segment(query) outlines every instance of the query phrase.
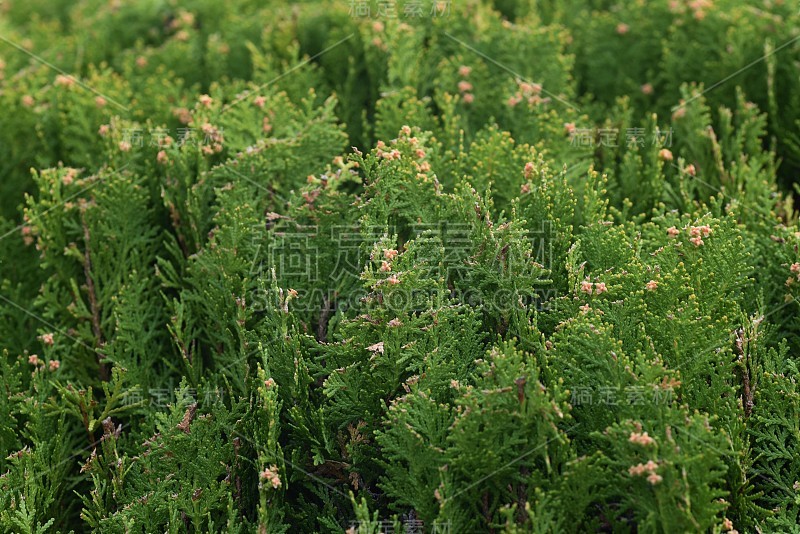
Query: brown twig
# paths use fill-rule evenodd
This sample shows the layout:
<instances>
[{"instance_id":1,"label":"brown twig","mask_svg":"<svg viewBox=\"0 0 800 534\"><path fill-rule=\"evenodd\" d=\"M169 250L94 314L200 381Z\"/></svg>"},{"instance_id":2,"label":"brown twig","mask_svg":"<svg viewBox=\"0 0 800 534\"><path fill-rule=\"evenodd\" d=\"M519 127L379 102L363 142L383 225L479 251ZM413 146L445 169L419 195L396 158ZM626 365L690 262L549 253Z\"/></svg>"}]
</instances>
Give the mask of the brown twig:
<instances>
[{"instance_id":1,"label":"brown twig","mask_svg":"<svg viewBox=\"0 0 800 534\"><path fill-rule=\"evenodd\" d=\"M489 492L485 492L482 496L482 512L488 528L489 526L489 533L494 534L495 530L490 526L492 523L492 519L490 510L489 505Z\"/></svg>"},{"instance_id":2,"label":"brown twig","mask_svg":"<svg viewBox=\"0 0 800 534\"><path fill-rule=\"evenodd\" d=\"M529 519L526 509L526 504L528 501L528 485L523 481L518 487L517 502L517 522L522 525L527 523ZM529 479L530 475L530 471L527 467L523 466L519 469L523 480Z\"/></svg>"},{"instance_id":3,"label":"brown twig","mask_svg":"<svg viewBox=\"0 0 800 534\"><path fill-rule=\"evenodd\" d=\"M319 342L325 342L327 339L327 334L329 319L335 308L335 303L333 303L328 295L323 296L323 306L320 315L317 328L317 338Z\"/></svg>"},{"instance_id":4,"label":"brown twig","mask_svg":"<svg viewBox=\"0 0 800 534\"><path fill-rule=\"evenodd\" d=\"M95 285L92 274L90 235L89 229L85 219L85 215L82 215L82 222L84 233L85 246L84 255L84 271L88 293L90 307L92 318L92 326L95 339L96 347L102 347L104 344L101 326L100 314ZM109 377L108 365L104 363L105 356L97 350L97 358L99 369L100 379L103 381L108 381Z\"/></svg>"},{"instance_id":5,"label":"brown twig","mask_svg":"<svg viewBox=\"0 0 800 534\"><path fill-rule=\"evenodd\" d=\"M181 216L174 203L167 201L167 205L172 225L175 231L175 234L184 257L188 258L189 256L188 246L181 230L182 226Z\"/></svg>"}]
</instances>

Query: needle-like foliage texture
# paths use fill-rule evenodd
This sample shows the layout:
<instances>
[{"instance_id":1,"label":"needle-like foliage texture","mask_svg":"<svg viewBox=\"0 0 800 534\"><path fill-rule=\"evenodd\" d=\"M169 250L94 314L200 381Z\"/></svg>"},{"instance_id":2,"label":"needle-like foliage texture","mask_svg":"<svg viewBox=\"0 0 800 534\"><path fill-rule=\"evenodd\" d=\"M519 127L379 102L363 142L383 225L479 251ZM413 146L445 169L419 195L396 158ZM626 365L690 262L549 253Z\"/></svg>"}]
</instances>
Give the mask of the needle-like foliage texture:
<instances>
[{"instance_id":1,"label":"needle-like foliage texture","mask_svg":"<svg viewBox=\"0 0 800 534\"><path fill-rule=\"evenodd\" d=\"M15 0L0 3L0 461L0 533L78 532L509 532L800 532L800 306L800 229L791 186L800 166L800 46L797 2L516 0L370 2Z\"/></svg>"}]
</instances>

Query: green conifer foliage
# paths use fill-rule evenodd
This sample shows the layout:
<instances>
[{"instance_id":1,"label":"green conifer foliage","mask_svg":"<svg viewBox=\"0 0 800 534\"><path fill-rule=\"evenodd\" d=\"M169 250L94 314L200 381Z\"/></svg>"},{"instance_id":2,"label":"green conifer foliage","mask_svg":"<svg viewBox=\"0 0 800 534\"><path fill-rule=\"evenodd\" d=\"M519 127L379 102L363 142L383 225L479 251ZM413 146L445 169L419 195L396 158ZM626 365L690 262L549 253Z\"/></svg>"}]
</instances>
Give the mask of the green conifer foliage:
<instances>
[{"instance_id":1,"label":"green conifer foliage","mask_svg":"<svg viewBox=\"0 0 800 534\"><path fill-rule=\"evenodd\" d=\"M0 532L494 532L800 532L800 364L800 230L793 199L800 152L798 9L790 2L689 1L617 2L508 0L457 2L56 1L0 2L0 447Z\"/></svg>"}]
</instances>

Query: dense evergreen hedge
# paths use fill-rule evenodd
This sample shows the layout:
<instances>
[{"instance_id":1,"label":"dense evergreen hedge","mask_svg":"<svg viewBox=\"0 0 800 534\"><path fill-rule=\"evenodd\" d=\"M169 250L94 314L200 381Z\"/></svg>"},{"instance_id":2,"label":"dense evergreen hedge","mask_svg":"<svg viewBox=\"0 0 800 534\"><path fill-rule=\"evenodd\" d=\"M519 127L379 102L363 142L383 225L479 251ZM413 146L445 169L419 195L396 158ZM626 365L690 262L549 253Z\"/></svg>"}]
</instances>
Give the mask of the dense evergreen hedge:
<instances>
[{"instance_id":1,"label":"dense evergreen hedge","mask_svg":"<svg viewBox=\"0 0 800 534\"><path fill-rule=\"evenodd\" d=\"M800 394L798 390L800 230L791 192L800 163L800 11L796 2L535 0L432 2L137 0L10 0L0 6L0 532L383 532L387 531L466 532L800 532Z\"/></svg>"}]
</instances>

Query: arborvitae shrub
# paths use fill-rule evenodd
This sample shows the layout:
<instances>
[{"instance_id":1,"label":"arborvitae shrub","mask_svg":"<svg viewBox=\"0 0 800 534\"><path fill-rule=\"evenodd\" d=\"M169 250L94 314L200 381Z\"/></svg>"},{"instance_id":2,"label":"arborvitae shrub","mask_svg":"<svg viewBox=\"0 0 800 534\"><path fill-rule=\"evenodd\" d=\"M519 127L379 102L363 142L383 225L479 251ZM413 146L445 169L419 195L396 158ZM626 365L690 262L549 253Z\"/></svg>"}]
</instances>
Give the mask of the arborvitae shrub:
<instances>
[{"instance_id":1,"label":"arborvitae shrub","mask_svg":"<svg viewBox=\"0 0 800 534\"><path fill-rule=\"evenodd\" d=\"M790 186L798 161L797 47L793 40L800 15L787 1L748 5L730 0L633 3L497 1L427 4L411 2L80 2L0 4L0 177L0 532L378 532L420 529L431 532L797 532L800 507L798 368L800 232Z\"/></svg>"}]
</instances>

